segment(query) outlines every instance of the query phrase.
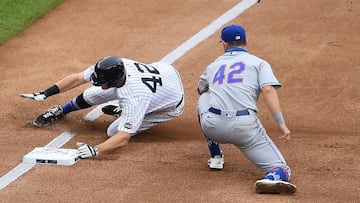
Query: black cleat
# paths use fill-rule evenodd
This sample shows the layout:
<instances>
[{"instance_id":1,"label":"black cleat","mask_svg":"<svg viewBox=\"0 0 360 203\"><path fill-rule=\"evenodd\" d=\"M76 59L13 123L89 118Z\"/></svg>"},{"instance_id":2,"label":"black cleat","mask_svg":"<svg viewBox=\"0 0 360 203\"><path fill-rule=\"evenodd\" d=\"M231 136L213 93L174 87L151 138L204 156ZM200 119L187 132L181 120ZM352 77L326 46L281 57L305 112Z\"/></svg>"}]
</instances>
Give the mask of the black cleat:
<instances>
[{"instance_id":1,"label":"black cleat","mask_svg":"<svg viewBox=\"0 0 360 203\"><path fill-rule=\"evenodd\" d=\"M105 114L115 116L117 118L119 118L121 115L122 110L121 109L119 106L111 105L106 105L108 106L104 106L102 109L102 112Z\"/></svg>"},{"instance_id":2,"label":"black cleat","mask_svg":"<svg viewBox=\"0 0 360 203\"><path fill-rule=\"evenodd\" d=\"M39 116L32 122L34 126L40 127L44 127L49 125L51 123L63 117L64 116L62 108L59 106L57 105L52 108L49 109L44 113Z\"/></svg>"}]
</instances>

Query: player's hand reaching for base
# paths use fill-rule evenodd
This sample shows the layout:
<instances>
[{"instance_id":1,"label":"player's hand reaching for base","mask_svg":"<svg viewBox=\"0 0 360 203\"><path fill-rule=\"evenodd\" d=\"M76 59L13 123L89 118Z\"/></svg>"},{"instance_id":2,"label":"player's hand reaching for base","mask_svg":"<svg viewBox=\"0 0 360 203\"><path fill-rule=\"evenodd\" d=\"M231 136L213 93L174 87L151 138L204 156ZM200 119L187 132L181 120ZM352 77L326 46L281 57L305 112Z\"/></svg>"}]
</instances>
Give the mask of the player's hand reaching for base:
<instances>
[{"instance_id":1,"label":"player's hand reaching for base","mask_svg":"<svg viewBox=\"0 0 360 203\"><path fill-rule=\"evenodd\" d=\"M97 156L99 154L98 149L94 146L87 144L79 142L77 142L78 150L77 148L77 153L79 157L79 158L83 159Z\"/></svg>"},{"instance_id":2,"label":"player's hand reaching for base","mask_svg":"<svg viewBox=\"0 0 360 203\"><path fill-rule=\"evenodd\" d=\"M44 92L35 92L37 93L27 94L20 94L21 97L32 99L38 101L43 101L47 98Z\"/></svg>"},{"instance_id":3,"label":"player's hand reaching for base","mask_svg":"<svg viewBox=\"0 0 360 203\"><path fill-rule=\"evenodd\" d=\"M290 135L291 133L287 126L284 124L283 124L279 126L280 130L283 134L283 135L278 138L283 139L284 139L284 142L286 142L291 139L289 138L291 137Z\"/></svg>"}]
</instances>

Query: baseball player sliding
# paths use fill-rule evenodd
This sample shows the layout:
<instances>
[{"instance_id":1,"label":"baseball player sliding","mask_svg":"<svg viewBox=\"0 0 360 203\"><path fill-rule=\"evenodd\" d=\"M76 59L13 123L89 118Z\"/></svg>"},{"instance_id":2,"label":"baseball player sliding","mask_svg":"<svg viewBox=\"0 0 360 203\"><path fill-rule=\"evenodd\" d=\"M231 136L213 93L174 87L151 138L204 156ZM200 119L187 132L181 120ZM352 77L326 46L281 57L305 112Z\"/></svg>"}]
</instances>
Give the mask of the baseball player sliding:
<instances>
[{"instance_id":1,"label":"baseball player sliding","mask_svg":"<svg viewBox=\"0 0 360 203\"><path fill-rule=\"evenodd\" d=\"M119 102L119 106L111 105L106 106L102 109L105 114L115 115L116 120L107 128L107 135L110 137L104 142L95 146L83 143L77 143L78 147L78 154L80 158L87 158L96 156L126 145L131 137L160 123L168 121L176 118L182 114L184 110L184 91L180 76L177 71L173 66L161 62L157 62L150 64L146 64L136 61L124 58L120 58L115 56L109 56L99 60L96 64L88 67L83 72L72 74L57 82L49 88L43 91L31 94L21 94L20 96L40 101L54 95L71 89L91 81L93 86L89 88L69 102L61 106L57 105L37 117L33 122L34 126L42 127L46 126L71 112L112 101L116 100Z\"/></svg>"},{"instance_id":2,"label":"baseball player sliding","mask_svg":"<svg viewBox=\"0 0 360 203\"><path fill-rule=\"evenodd\" d=\"M225 53L208 66L201 76L198 84L198 88L200 95L197 106L200 124L208 144L211 156L208 162L208 166L213 169L222 169L224 162L224 156L220 147L219 143L229 143L233 144L239 148L243 154L265 173L265 177L255 182L255 188L258 193L280 193L291 194L296 192L296 186L289 182L291 171L280 151L268 135L257 115L258 110L257 103L260 93L262 93L266 104L273 115L278 125L280 130L283 134L282 138L286 140L290 140L290 132L285 123L283 115L281 111L276 89L281 87L281 85L275 76L268 62L249 53L245 50L246 42L246 33L242 26L235 25L231 25L222 29L221 36L221 40Z\"/></svg>"}]
</instances>

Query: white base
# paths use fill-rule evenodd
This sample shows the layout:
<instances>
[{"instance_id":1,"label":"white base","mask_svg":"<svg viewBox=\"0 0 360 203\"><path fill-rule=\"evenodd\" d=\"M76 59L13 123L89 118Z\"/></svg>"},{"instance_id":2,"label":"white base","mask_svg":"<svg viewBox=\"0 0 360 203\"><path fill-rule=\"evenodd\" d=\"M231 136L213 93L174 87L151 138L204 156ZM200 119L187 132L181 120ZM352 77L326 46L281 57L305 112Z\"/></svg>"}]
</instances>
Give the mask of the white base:
<instances>
[{"instance_id":1,"label":"white base","mask_svg":"<svg viewBox=\"0 0 360 203\"><path fill-rule=\"evenodd\" d=\"M36 147L36 148L27 154L23 157L23 162L28 163L41 164L45 164L66 165L72 165L76 163L80 158L78 157L76 153L77 149L64 149L52 148L40 147Z\"/></svg>"}]
</instances>

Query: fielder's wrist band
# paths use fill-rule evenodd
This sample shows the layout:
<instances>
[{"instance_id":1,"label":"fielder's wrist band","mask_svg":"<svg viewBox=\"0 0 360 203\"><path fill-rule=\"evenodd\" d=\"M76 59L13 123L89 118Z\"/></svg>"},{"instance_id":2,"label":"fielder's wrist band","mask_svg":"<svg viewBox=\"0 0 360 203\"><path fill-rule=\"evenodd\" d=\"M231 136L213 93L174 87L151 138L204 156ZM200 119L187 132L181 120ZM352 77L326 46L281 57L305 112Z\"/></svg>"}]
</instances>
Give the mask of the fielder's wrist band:
<instances>
[{"instance_id":1,"label":"fielder's wrist band","mask_svg":"<svg viewBox=\"0 0 360 203\"><path fill-rule=\"evenodd\" d=\"M58 94L60 91L58 86L56 85L54 85L44 91L44 95L47 97L49 97L53 95Z\"/></svg>"},{"instance_id":2,"label":"fielder's wrist band","mask_svg":"<svg viewBox=\"0 0 360 203\"><path fill-rule=\"evenodd\" d=\"M94 152L93 156L98 156L99 154L98 148L96 146L92 147L94 148Z\"/></svg>"},{"instance_id":3,"label":"fielder's wrist band","mask_svg":"<svg viewBox=\"0 0 360 203\"><path fill-rule=\"evenodd\" d=\"M285 122L282 112L280 111L281 112L277 112L273 113L273 116L279 126L280 125L285 124Z\"/></svg>"}]
</instances>

